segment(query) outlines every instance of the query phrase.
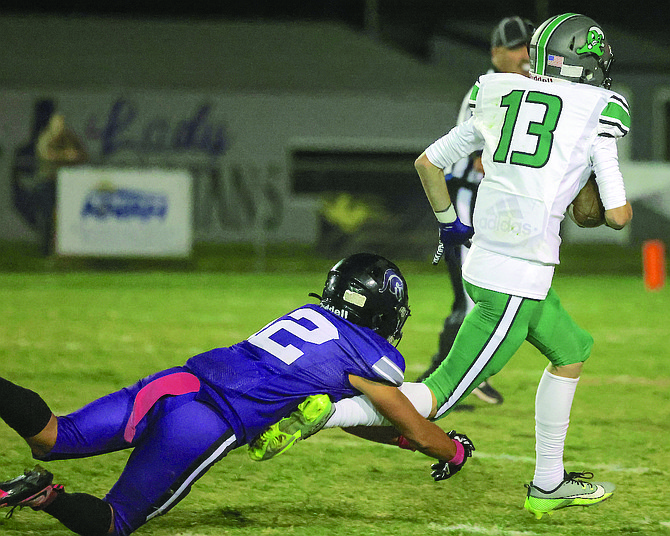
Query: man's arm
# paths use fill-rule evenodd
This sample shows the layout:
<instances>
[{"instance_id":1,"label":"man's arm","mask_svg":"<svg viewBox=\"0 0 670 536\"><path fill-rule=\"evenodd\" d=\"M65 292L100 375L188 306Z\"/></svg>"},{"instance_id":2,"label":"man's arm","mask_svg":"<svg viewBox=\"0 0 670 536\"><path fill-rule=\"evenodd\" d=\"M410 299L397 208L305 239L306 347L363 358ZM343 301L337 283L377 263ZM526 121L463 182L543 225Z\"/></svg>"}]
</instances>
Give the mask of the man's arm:
<instances>
[{"instance_id":1,"label":"man's arm","mask_svg":"<svg viewBox=\"0 0 670 536\"><path fill-rule=\"evenodd\" d=\"M446 248L469 243L470 239L474 233L473 228L465 225L461 222L451 201L446 184L443 170L432 163L425 151L415 162L415 166L430 204L434 211L439 227L439 242L432 262L435 266L443 256Z\"/></svg>"},{"instance_id":2,"label":"man's arm","mask_svg":"<svg viewBox=\"0 0 670 536\"><path fill-rule=\"evenodd\" d=\"M591 147L591 154L593 169L595 173L601 199L605 208L605 222L607 226L617 230L624 228L631 220L633 215L631 206L626 197L624 183L619 167L616 142L615 138L598 136Z\"/></svg>"},{"instance_id":3,"label":"man's arm","mask_svg":"<svg viewBox=\"0 0 670 536\"><path fill-rule=\"evenodd\" d=\"M352 386L366 395L379 412L387 418L394 426L397 432L393 432L386 427L376 431L377 437L374 439L375 433L367 434L360 430L349 430L359 436L385 443L397 444L397 439L401 435L408 441L411 447L431 457L443 460L451 460L457 454L456 445L440 427L422 417L406 397L398 388L364 379L358 376L350 375L349 379Z\"/></svg>"},{"instance_id":4,"label":"man's arm","mask_svg":"<svg viewBox=\"0 0 670 536\"><path fill-rule=\"evenodd\" d=\"M415 161L415 168L419 176L426 195L440 225L440 242L432 264L437 264L443 252L445 247L466 244L473 235L473 229L460 221L452 204L446 185L444 174L452 169L454 162L469 155L475 151L484 148L484 139L476 127L475 117L471 117L468 121L459 125L429 146Z\"/></svg>"},{"instance_id":5,"label":"man's arm","mask_svg":"<svg viewBox=\"0 0 670 536\"><path fill-rule=\"evenodd\" d=\"M443 170L431 163L424 151L415 162L415 168L419 176L429 202L435 213L439 213L448 209L452 203L447 188Z\"/></svg>"},{"instance_id":6,"label":"man's arm","mask_svg":"<svg viewBox=\"0 0 670 536\"><path fill-rule=\"evenodd\" d=\"M415 162L415 168L418 173L431 206L436 213L444 211L452 204L447 191L444 176L444 172L450 172L454 163L463 158L468 156L474 152L482 149L484 145L484 139L476 128L474 119L472 116L469 120L455 127L428 147Z\"/></svg>"}]
</instances>

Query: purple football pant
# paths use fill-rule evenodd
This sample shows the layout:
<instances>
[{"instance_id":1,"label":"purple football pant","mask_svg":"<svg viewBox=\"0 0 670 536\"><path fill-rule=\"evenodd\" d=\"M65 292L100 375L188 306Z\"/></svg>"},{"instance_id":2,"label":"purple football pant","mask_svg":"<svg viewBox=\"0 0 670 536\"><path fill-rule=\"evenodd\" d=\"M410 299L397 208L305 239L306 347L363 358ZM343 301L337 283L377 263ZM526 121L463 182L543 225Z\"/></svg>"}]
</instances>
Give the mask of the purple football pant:
<instances>
[{"instance_id":1,"label":"purple football pant","mask_svg":"<svg viewBox=\"0 0 670 536\"><path fill-rule=\"evenodd\" d=\"M134 385L103 397L66 416L58 418L57 442L44 461L85 457L130 448L134 448L121 475L104 499L113 507L115 533L120 536L127 536L155 516L164 514L188 494L191 485L215 463L237 446L235 435L227 422L208 405L195 400L200 384L198 379L181 367L175 367L142 379Z\"/></svg>"}]
</instances>

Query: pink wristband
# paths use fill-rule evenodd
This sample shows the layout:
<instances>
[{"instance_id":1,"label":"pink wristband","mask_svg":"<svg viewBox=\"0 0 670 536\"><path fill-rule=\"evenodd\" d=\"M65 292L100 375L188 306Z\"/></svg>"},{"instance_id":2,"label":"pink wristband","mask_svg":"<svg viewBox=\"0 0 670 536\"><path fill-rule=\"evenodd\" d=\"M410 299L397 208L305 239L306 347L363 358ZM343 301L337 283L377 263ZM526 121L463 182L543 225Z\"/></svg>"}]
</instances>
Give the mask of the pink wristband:
<instances>
[{"instance_id":1,"label":"pink wristband","mask_svg":"<svg viewBox=\"0 0 670 536\"><path fill-rule=\"evenodd\" d=\"M416 451L416 449L412 447L408 439L401 435L398 439L398 445L401 449L405 449L413 451Z\"/></svg>"},{"instance_id":2,"label":"pink wristband","mask_svg":"<svg viewBox=\"0 0 670 536\"><path fill-rule=\"evenodd\" d=\"M465 458L465 451L463 445L458 441L452 439L456 447L456 453L454 457L448 462L455 465L461 465Z\"/></svg>"}]
</instances>

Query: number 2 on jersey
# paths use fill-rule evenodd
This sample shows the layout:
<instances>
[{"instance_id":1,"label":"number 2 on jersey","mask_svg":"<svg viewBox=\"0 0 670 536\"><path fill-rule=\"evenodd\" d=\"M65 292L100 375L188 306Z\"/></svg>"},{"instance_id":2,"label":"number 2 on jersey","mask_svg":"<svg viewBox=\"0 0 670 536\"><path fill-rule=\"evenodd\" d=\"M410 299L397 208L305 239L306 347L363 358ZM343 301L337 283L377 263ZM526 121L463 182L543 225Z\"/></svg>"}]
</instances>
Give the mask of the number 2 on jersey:
<instances>
[{"instance_id":1,"label":"number 2 on jersey","mask_svg":"<svg viewBox=\"0 0 670 536\"><path fill-rule=\"evenodd\" d=\"M305 353L290 343L281 344L270 337L281 331L287 332L299 340L318 345L339 338L338 330L329 320L311 309L300 309L289 314L288 317L275 322L248 338L248 342L268 352L285 363L289 365ZM316 327L312 330L296 322L301 318L305 318L313 323Z\"/></svg>"},{"instance_id":2,"label":"number 2 on jersey","mask_svg":"<svg viewBox=\"0 0 670 536\"><path fill-rule=\"evenodd\" d=\"M543 167L549 159L553 143L554 135L562 109L562 102L559 96L535 91L514 90L501 98L501 107L507 108L497 148L493 156L493 161L501 163L507 163L509 158L510 164L539 168ZM533 154L517 150L512 150L515 140L513 136L519 116L526 103L543 105L545 109L542 121L538 122L529 120L526 129L526 134L537 137L537 145Z\"/></svg>"}]
</instances>

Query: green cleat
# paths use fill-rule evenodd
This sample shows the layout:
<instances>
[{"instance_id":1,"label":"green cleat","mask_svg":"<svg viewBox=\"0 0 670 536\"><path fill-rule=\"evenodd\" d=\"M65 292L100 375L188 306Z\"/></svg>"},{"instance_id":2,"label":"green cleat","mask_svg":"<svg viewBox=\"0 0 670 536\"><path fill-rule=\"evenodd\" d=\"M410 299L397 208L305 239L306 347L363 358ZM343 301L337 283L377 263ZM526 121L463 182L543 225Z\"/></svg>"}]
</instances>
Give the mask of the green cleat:
<instances>
[{"instance_id":1,"label":"green cleat","mask_svg":"<svg viewBox=\"0 0 670 536\"><path fill-rule=\"evenodd\" d=\"M593 477L593 473L587 472L566 472L562 483L553 490L549 491L542 490L531 483L526 485L528 491L524 506L526 510L532 513L540 520L545 513L551 515L555 510L575 506L591 506L599 503L610 497L615 489L614 484L607 482L588 482L579 479L589 479Z\"/></svg>"},{"instance_id":2,"label":"green cleat","mask_svg":"<svg viewBox=\"0 0 670 536\"><path fill-rule=\"evenodd\" d=\"M287 417L272 425L249 444L248 451L250 458L255 461L263 461L277 456L292 446L296 441L305 439L319 431L334 412L334 408L327 394L309 396Z\"/></svg>"}]
</instances>

